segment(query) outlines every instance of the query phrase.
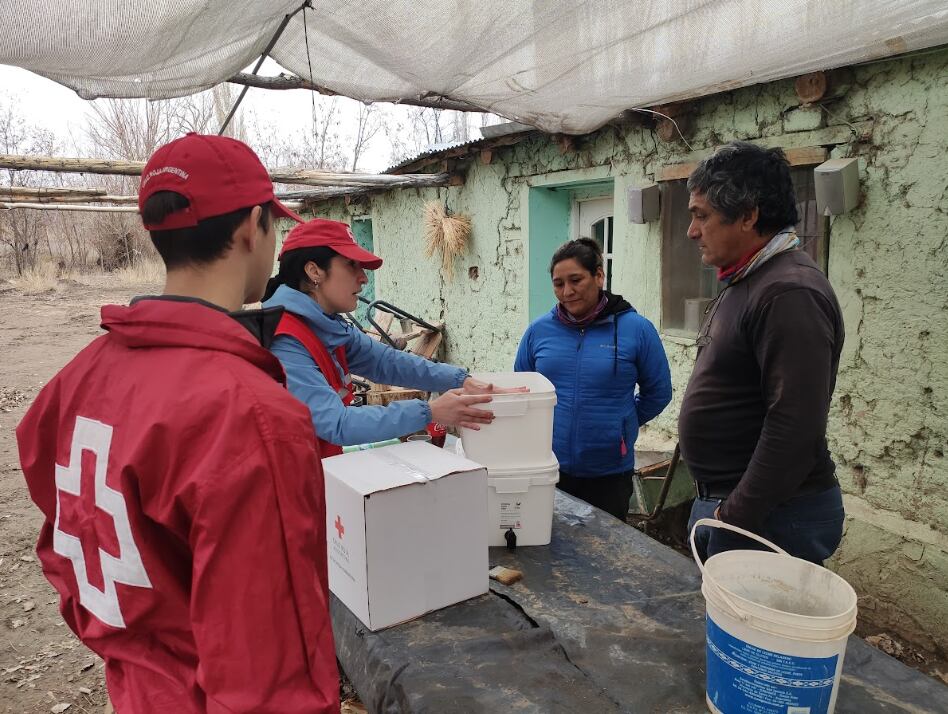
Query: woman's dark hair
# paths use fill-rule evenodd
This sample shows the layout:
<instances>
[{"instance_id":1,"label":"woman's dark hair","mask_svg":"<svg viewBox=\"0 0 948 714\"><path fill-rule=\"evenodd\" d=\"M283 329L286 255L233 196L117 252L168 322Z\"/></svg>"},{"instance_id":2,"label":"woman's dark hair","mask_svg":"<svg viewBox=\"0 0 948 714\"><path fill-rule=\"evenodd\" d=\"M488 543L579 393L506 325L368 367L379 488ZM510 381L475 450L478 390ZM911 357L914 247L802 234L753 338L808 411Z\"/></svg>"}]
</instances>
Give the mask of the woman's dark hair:
<instances>
[{"instance_id":1,"label":"woman's dark hair","mask_svg":"<svg viewBox=\"0 0 948 714\"><path fill-rule=\"evenodd\" d=\"M588 238L580 238L566 242L555 251L550 264L550 274L552 275L554 268L558 263L568 259L573 259L593 275L604 266L603 260L602 249L595 240Z\"/></svg>"},{"instance_id":2,"label":"woman's dark hair","mask_svg":"<svg viewBox=\"0 0 948 714\"><path fill-rule=\"evenodd\" d=\"M778 148L766 149L750 143L734 141L724 146L702 161L688 179L687 187L690 192L704 195L710 205L724 216L729 224L758 208L758 219L753 228L761 235L773 233L798 222L797 200L791 177L789 164L783 151Z\"/></svg>"},{"instance_id":3,"label":"woman's dark hair","mask_svg":"<svg viewBox=\"0 0 948 714\"><path fill-rule=\"evenodd\" d=\"M264 293L263 300L268 300L275 292L280 285L287 285L293 289L309 293L301 289L304 284L311 282L305 271L305 267L308 262L315 262L320 269L328 272L332 258L340 254L331 248L324 246L308 247L287 251L279 260L279 269L277 274L269 280Z\"/></svg>"},{"instance_id":4,"label":"woman's dark hair","mask_svg":"<svg viewBox=\"0 0 948 714\"><path fill-rule=\"evenodd\" d=\"M252 211L252 206L229 213L208 218L191 227L165 230L150 231L151 240L168 269L180 267L191 264L208 264L224 256L232 244L234 232ZM142 208L141 214L144 224L159 224L168 216L189 206L189 200L180 193L169 191L160 191L149 197ZM263 203L259 224L262 230L268 231L271 223L271 202Z\"/></svg>"}]
</instances>

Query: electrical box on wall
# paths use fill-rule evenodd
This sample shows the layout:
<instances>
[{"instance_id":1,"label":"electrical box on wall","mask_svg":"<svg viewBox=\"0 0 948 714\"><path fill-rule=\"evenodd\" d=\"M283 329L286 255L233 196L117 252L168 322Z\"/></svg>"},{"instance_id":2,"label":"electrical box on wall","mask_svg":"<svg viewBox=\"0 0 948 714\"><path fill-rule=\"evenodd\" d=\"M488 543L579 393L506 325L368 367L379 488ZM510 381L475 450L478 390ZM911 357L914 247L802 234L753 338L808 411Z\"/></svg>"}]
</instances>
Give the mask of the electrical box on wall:
<instances>
[{"instance_id":1,"label":"electrical box on wall","mask_svg":"<svg viewBox=\"0 0 948 714\"><path fill-rule=\"evenodd\" d=\"M849 211L857 206L859 199L859 180L857 159L852 158L832 159L821 164L814 169L814 186L818 209L822 215L840 215Z\"/></svg>"},{"instance_id":2,"label":"electrical box on wall","mask_svg":"<svg viewBox=\"0 0 948 714\"><path fill-rule=\"evenodd\" d=\"M643 224L660 219L660 190L658 184L653 183L648 185L629 187L627 194L628 206L628 218L631 223Z\"/></svg>"}]
</instances>

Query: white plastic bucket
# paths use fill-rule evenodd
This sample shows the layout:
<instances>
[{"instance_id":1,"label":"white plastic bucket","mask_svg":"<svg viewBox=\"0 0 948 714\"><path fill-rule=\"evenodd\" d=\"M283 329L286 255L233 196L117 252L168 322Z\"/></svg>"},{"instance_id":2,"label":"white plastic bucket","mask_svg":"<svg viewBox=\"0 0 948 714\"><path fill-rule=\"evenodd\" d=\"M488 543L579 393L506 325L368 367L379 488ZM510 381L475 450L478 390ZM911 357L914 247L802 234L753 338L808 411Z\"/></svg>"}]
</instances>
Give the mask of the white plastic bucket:
<instances>
[{"instance_id":1,"label":"white plastic bucket","mask_svg":"<svg viewBox=\"0 0 948 714\"><path fill-rule=\"evenodd\" d=\"M551 540L552 523L555 486L559 479L558 464L554 457L552 464L540 468L528 469L513 469L504 471L488 470L488 536L490 547L507 545L506 534L511 529L516 537L516 546L548 545Z\"/></svg>"},{"instance_id":2,"label":"white plastic bucket","mask_svg":"<svg viewBox=\"0 0 948 714\"><path fill-rule=\"evenodd\" d=\"M547 462L552 447L553 413L556 402L555 388L543 375L533 372L507 372L503 373L483 373L471 375L480 380L491 383L500 388L524 386L529 387L529 393L495 394L491 403L483 406L494 413L495 418L492 424L481 426L480 430L460 429L461 438L467 457L494 470L505 470L513 468L534 467Z\"/></svg>"},{"instance_id":3,"label":"white plastic bucket","mask_svg":"<svg viewBox=\"0 0 948 714\"><path fill-rule=\"evenodd\" d=\"M702 592L706 600L707 624L707 676L706 699L709 710L716 714L833 714L847 641L856 626L857 595L844 579L825 568L792 556L765 539L743 529L712 519L699 519L690 534L691 550L703 577ZM716 554L701 565L694 541L696 528L705 526L728 529L757 541L776 552L736 550Z\"/></svg>"}]
</instances>

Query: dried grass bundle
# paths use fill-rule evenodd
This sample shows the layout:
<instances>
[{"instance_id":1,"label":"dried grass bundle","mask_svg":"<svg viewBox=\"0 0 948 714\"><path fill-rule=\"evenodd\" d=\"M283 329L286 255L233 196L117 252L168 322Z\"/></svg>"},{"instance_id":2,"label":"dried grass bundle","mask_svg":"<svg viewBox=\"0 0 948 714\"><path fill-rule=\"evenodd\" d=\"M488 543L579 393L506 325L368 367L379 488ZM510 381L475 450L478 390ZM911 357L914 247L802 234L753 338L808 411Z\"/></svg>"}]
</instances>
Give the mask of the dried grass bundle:
<instances>
[{"instance_id":1,"label":"dried grass bundle","mask_svg":"<svg viewBox=\"0 0 948 714\"><path fill-rule=\"evenodd\" d=\"M454 260L465 253L470 235L472 224L470 217L462 215L451 215L440 202L428 202L424 208L424 230L426 245L425 254L430 257L440 250L442 258L442 272L448 280L453 279Z\"/></svg>"}]
</instances>

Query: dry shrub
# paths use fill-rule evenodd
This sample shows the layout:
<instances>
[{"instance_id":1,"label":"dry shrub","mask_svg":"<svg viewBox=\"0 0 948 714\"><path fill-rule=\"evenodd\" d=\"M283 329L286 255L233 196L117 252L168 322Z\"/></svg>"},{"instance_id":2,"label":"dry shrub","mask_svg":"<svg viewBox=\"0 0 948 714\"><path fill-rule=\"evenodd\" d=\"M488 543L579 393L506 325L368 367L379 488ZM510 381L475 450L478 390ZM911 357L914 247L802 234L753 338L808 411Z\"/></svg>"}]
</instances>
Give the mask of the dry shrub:
<instances>
[{"instance_id":1,"label":"dry shrub","mask_svg":"<svg viewBox=\"0 0 948 714\"><path fill-rule=\"evenodd\" d=\"M424 233L426 244L425 254L430 257L440 250L442 258L442 272L449 281L453 278L454 260L466 252L472 226L471 218L463 215L451 215L440 202L428 202L424 208Z\"/></svg>"},{"instance_id":2,"label":"dry shrub","mask_svg":"<svg viewBox=\"0 0 948 714\"><path fill-rule=\"evenodd\" d=\"M62 281L70 276L62 274L58 265L50 262L41 262L23 271L20 276L13 278L8 282L25 295L32 295L61 290Z\"/></svg>"},{"instance_id":3,"label":"dry shrub","mask_svg":"<svg viewBox=\"0 0 948 714\"><path fill-rule=\"evenodd\" d=\"M111 273L116 284L122 287L135 288L145 286L161 286L165 279L165 267L161 260L156 257L149 256L140 259L130 266L119 268Z\"/></svg>"}]
</instances>

